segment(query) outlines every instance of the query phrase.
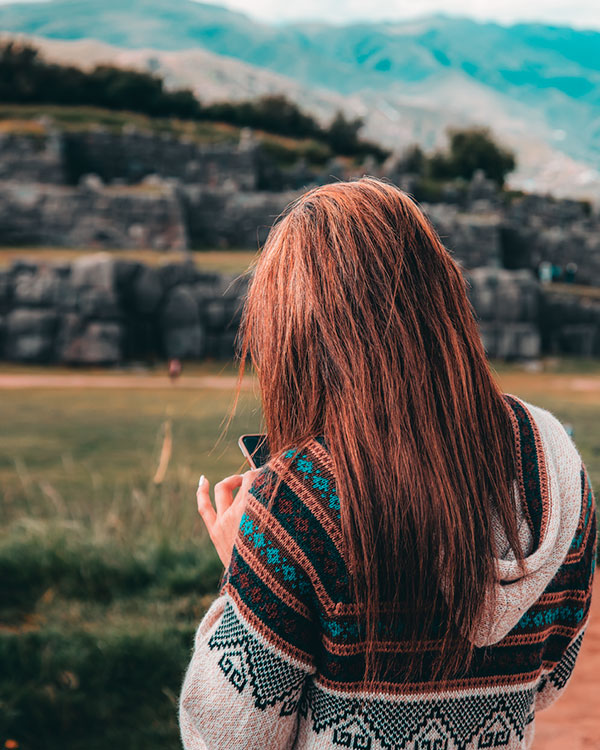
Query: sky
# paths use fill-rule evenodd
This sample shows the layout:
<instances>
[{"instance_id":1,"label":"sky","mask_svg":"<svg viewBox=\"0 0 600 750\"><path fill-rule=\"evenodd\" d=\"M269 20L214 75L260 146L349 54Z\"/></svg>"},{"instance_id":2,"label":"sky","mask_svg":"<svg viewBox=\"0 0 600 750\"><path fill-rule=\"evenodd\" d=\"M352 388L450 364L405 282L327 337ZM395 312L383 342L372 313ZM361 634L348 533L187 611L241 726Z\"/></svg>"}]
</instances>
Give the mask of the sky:
<instances>
[{"instance_id":1,"label":"sky","mask_svg":"<svg viewBox=\"0 0 600 750\"><path fill-rule=\"evenodd\" d=\"M258 20L269 23L314 20L337 24L344 24L363 21L407 20L441 12L449 15L464 16L483 21L495 21L502 24L511 24L523 21L569 26L575 28L600 30L600 0L294 0L286 2L279 0L204 0L209 3L244 12ZM11 2L29 2L37 0L0 0L0 4ZM175 4L182 0L172 0ZM103 0L91 0L98 3Z\"/></svg>"},{"instance_id":2,"label":"sky","mask_svg":"<svg viewBox=\"0 0 600 750\"><path fill-rule=\"evenodd\" d=\"M293 2L282 2L278 0L208 0L213 3L244 12L262 21L275 23L297 20L319 20L337 24L359 21L403 20L439 12L469 17L479 20L493 20L505 25L522 21L539 21L550 24L563 25L579 28L600 29L600 0L370 0L305 0Z\"/></svg>"}]
</instances>

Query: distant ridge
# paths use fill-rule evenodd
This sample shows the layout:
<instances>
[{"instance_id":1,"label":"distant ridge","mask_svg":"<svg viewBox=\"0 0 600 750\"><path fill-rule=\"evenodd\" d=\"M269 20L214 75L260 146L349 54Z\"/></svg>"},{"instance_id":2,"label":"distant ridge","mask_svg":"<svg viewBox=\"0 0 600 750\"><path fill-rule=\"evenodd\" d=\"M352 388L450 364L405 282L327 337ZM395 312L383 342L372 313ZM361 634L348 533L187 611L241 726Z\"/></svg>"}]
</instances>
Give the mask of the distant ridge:
<instances>
[{"instance_id":1,"label":"distant ridge","mask_svg":"<svg viewBox=\"0 0 600 750\"><path fill-rule=\"evenodd\" d=\"M97 3L86 0L53 0L49 2L21 3L0 6L0 30L60 40L95 39L130 51L156 51L155 56L169 83L192 85L201 96L210 76L213 85L207 99L252 96L267 89L284 90L308 107L314 98L321 117L329 116L337 105L366 118L365 136L399 148L414 140L429 148L442 144L446 124L492 124L499 137L518 152L522 172L513 179L532 189L600 197L600 33L539 24L504 26L438 14L411 21L333 26L321 23L302 23L272 26L222 7L185 0L106 0ZM204 58L207 70L197 70L184 56L197 49L228 58ZM237 75L241 75L245 85L235 85Z\"/></svg>"}]
</instances>

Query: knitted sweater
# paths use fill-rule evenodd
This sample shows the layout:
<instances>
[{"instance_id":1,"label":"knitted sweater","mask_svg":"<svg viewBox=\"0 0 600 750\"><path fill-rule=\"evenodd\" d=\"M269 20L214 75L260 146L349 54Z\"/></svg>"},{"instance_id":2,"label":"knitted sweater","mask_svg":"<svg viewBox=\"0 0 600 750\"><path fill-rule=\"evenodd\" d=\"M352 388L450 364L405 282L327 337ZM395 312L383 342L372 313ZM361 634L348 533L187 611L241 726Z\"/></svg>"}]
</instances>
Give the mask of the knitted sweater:
<instances>
[{"instance_id":1,"label":"knitted sweater","mask_svg":"<svg viewBox=\"0 0 600 750\"><path fill-rule=\"evenodd\" d=\"M304 452L288 451L284 461L272 459L255 478L220 592L199 625L180 696L179 721L185 750L250 750L326 748L464 750L475 748L530 748L533 739L535 712L548 707L564 690L573 669L588 620L596 547L596 514L590 478L574 443L552 413L506 393L518 452L519 535L526 551L526 573L521 575L500 523L494 521L499 573L495 608L486 604L486 616L474 639L475 653L470 673L441 684L431 680L378 682L376 689L365 690L363 678L364 658L349 589L332 461L323 438L316 438ZM413 645L399 636L388 651L399 665ZM284 479L269 512L266 508L275 475Z\"/></svg>"}]
</instances>

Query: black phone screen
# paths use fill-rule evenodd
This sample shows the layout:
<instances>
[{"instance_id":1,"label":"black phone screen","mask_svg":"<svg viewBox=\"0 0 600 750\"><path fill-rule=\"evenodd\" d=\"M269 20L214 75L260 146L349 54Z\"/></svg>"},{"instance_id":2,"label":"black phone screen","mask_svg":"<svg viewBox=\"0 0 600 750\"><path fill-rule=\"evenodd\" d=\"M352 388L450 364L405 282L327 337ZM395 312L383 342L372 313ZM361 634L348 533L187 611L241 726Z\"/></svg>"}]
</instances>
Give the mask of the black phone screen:
<instances>
[{"instance_id":1,"label":"black phone screen","mask_svg":"<svg viewBox=\"0 0 600 750\"><path fill-rule=\"evenodd\" d=\"M256 435L244 435L240 437L240 443L242 443L247 453L251 458L255 468L259 468L268 462L270 458L267 436L263 434L258 434Z\"/></svg>"}]
</instances>

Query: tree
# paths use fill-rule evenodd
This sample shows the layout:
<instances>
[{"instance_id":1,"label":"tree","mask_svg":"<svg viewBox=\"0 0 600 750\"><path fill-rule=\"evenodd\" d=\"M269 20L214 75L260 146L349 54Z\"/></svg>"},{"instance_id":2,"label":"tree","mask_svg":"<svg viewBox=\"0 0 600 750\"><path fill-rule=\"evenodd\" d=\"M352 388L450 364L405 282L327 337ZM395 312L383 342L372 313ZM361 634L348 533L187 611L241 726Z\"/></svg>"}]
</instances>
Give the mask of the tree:
<instances>
[{"instance_id":1,"label":"tree","mask_svg":"<svg viewBox=\"0 0 600 750\"><path fill-rule=\"evenodd\" d=\"M419 145L416 144L409 147L403 152L401 160L401 166L403 171L411 174L422 175L426 168L426 164L427 160L424 152Z\"/></svg>"},{"instance_id":2,"label":"tree","mask_svg":"<svg viewBox=\"0 0 600 750\"><path fill-rule=\"evenodd\" d=\"M266 95L257 99L254 104L256 117L260 122L259 128L267 129L272 128L274 122L278 128L277 132L294 137L314 137L319 135L320 128L314 118L302 112L297 105L282 94Z\"/></svg>"},{"instance_id":3,"label":"tree","mask_svg":"<svg viewBox=\"0 0 600 750\"><path fill-rule=\"evenodd\" d=\"M267 95L255 99L238 102L217 102L205 107L190 89L166 90L162 77L154 74L158 69L157 61L153 58L149 65L151 72L120 68L107 64L99 64L91 71L84 71L76 67L46 62L38 54L38 50L27 44L17 44L10 41L0 45L0 101L7 103L23 103L95 106L116 110L127 110L143 113L153 117L179 117L183 119L221 121L242 127L246 126L294 138L308 139L330 147L333 152L353 156L371 154L380 161L390 153L379 145L357 138L364 121L360 118L348 121L340 110L328 128L322 128L315 118L301 110L296 103L281 94Z\"/></svg>"},{"instance_id":4,"label":"tree","mask_svg":"<svg viewBox=\"0 0 600 750\"><path fill-rule=\"evenodd\" d=\"M516 166L515 156L512 152L502 147L495 141L488 127L475 127L467 129L448 129L450 141L448 153L438 152L429 159L429 170L431 177L438 179L448 179L459 177L470 180L476 171L481 169L487 177L502 187L506 177Z\"/></svg>"},{"instance_id":5,"label":"tree","mask_svg":"<svg viewBox=\"0 0 600 750\"><path fill-rule=\"evenodd\" d=\"M352 120L347 120L342 111L338 110L327 131L327 139L334 152L351 155L357 152L359 144L358 133L363 126L363 122L362 118L356 118Z\"/></svg>"}]
</instances>

